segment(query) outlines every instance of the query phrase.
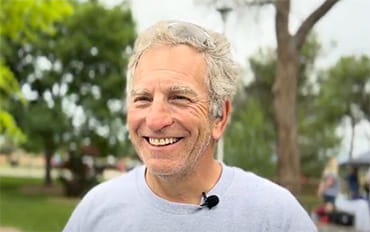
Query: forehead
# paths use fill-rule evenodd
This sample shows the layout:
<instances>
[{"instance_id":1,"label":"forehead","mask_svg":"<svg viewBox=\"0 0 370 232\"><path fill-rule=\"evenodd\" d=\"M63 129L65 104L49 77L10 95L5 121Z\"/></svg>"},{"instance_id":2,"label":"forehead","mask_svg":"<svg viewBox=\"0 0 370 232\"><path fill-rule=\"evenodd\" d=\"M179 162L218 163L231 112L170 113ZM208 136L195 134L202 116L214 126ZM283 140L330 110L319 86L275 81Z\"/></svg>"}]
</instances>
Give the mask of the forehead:
<instances>
[{"instance_id":1,"label":"forehead","mask_svg":"<svg viewBox=\"0 0 370 232\"><path fill-rule=\"evenodd\" d=\"M144 81L163 80L167 80L183 82L198 82L198 84L205 84L206 72L206 63L204 55L188 45L178 45L174 46L166 45L158 45L147 50L142 54L135 70L134 79L134 86Z\"/></svg>"}]
</instances>

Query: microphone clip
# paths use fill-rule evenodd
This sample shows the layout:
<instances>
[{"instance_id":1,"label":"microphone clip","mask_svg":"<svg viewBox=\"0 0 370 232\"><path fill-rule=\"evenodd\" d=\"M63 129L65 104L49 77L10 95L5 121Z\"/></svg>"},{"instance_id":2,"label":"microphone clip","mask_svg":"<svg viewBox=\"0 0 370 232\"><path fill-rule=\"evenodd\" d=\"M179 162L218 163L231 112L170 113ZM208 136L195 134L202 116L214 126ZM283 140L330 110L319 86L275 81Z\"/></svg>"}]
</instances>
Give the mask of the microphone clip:
<instances>
[{"instance_id":1,"label":"microphone clip","mask_svg":"<svg viewBox=\"0 0 370 232\"><path fill-rule=\"evenodd\" d=\"M219 199L216 195L212 195L207 197L205 192L202 192L203 199L203 203L199 206L204 207L206 207L210 209L217 205L219 203Z\"/></svg>"}]
</instances>

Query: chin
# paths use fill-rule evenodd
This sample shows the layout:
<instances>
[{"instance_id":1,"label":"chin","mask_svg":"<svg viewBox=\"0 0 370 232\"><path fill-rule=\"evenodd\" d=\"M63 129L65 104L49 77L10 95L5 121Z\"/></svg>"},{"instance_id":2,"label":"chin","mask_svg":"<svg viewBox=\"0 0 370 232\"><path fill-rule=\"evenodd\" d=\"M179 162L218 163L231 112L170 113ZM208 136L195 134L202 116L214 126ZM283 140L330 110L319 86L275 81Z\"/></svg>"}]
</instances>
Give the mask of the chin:
<instances>
[{"instance_id":1,"label":"chin","mask_svg":"<svg viewBox=\"0 0 370 232\"><path fill-rule=\"evenodd\" d=\"M147 167L149 171L152 175L166 177L182 175L184 173L185 173L183 169L174 165L166 164L160 164L156 163L158 164L147 164Z\"/></svg>"}]
</instances>

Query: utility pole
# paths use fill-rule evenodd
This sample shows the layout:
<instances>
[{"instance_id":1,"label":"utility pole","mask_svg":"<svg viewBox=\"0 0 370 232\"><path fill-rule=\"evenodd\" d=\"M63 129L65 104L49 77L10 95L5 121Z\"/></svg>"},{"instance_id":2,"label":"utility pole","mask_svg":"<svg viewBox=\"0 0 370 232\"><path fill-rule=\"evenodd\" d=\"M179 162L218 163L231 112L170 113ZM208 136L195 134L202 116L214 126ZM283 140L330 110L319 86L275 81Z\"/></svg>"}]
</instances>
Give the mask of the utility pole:
<instances>
[{"instance_id":1,"label":"utility pole","mask_svg":"<svg viewBox=\"0 0 370 232\"><path fill-rule=\"evenodd\" d=\"M229 5L228 7L227 4L228 0L224 1L220 0L222 1L217 1L217 6L216 10L220 13L222 19L223 25L223 33L226 37L226 23L228 14L232 11L232 9ZM222 136L218 142L217 147L217 160L221 162L223 162L224 156L224 137Z\"/></svg>"}]
</instances>

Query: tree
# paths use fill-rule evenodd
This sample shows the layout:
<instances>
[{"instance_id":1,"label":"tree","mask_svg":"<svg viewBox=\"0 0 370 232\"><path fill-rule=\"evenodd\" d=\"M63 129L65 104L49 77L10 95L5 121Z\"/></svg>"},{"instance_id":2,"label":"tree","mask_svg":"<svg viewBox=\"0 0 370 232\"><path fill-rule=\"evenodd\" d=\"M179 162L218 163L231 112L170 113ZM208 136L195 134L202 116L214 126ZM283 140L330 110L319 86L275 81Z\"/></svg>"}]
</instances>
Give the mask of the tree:
<instances>
[{"instance_id":1,"label":"tree","mask_svg":"<svg viewBox=\"0 0 370 232\"><path fill-rule=\"evenodd\" d=\"M232 119L225 136L225 144L227 152L225 155L225 162L231 165L235 165L247 170L252 171L266 177L273 177L275 169L276 159L274 156L275 151L273 142L275 135L273 131L272 109L271 104L272 95L271 88L276 60L272 52L268 51L267 53L262 52L249 59L250 66L254 74L255 78L248 86L239 89L238 98L235 99L234 108Z\"/></svg>"},{"instance_id":2,"label":"tree","mask_svg":"<svg viewBox=\"0 0 370 232\"><path fill-rule=\"evenodd\" d=\"M0 34L1 54L7 53L7 48L4 40L8 39L19 42L24 43L31 41L35 41L37 38L37 33L42 32L50 34L54 33L54 27L53 23L57 22L63 19L63 17L71 13L72 9L70 5L67 1L61 0L48 1L34 0L15 1L7 0L0 0ZM12 98L23 102L26 102L20 91L19 85L15 78L13 73L5 63L3 55L0 55L0 134L5 136L8 139L16 143L24 142L26 138L22 131L18 127L13 117L8 111L9 103Z\"/></svg>"},{"instance_id":3,"label":"tree","mask_svg":"<svg viewBox=\"0 0 370 232\"><path fill-rule=\"evenodd\" d=\"M128 9L123 6L108 9L96 2L88 2L84 3L74 2L75 12L57 26L56 33L52 36L42 33L38 35L39 40L34 43L24 44L8 44L13 48L11 53L7 56L7 61L20 79L20 83L35 95L34 99L30 99L29 104L25 107L14 106L13 110L17 119L27 135L32 135L25 147L31 150L43 150L45 155L47 172L46 183L50 182L50 157L58 150L70 151L77 154L80 159L85 146L94 146L100 155L115 155L123 153L125 142L124 116L122 108L125 71L129 52L135 37L133 20ZM27 119L23 115L28 115Z\"/></svg>"},{"instance_id":4,"label":"tree","mask_svg":"<svg viewBox=\"0 0 370 232\"><path fill-rule=\"evenodd\" d=\"M13 142L17 144L25 141L25 136L23 132L19 129L11 114L6 110L8 108L9 100L14 97L18 98L24 102L23 99L24 99L20 93L20 91L18 83L14 77L13 73L4 65L2 58L0 58L0 135L5 136L7 140L11 140Z\"/></svg>"},{"instance_id":5,"label":"tree","mask_svg":"<svg viewBox=\"0 0 370 232\"><path fill-rule=\"evenodd\" d=\"M226 132L225 139L225 145L227 152L225 155L225 163L237 166L249 171L252 171L260 175L267 177L273 177L276 159L273 155L274 151L273 144L273 126L270 119L265 113L265 107L258 98L248 96L248 98L245 102L237 104L233 113L231 122Z\"/></svg>"},{"instance_id":6,"label":"tree","mask_svg":"<svg viewBox=\"0 0 370 232\"><path fill-rule=\"evenodd\" d=\"M275 135L273 131L273 107L272 103L273 99L272 87L274 78L276 63L276 56L272 49L264 50L249 59L250 66L254 74L255 79L250 84L243 89L244 93L247 97L242 100L237 99L235 110L231 124L226 136L227 154L225 161L260 174L264 176L272 177L276 162L274 141ZM317 83L311 81L311 77L314 72L314 67L315 59L318 57L321 46L317 39L316 35L312 34L300 53L300 60L299 81L297 84L297 98L300 106L297 112L297 120L299 133L298 142L301 153L302 167L302 173L306 176L316 177L320 175L322 166L328 157L333 154L333 149L339 146L340 141L335 132L337 125L336 121L331 118L324 116L331 113L333 109L327 106L318 96L316 88Z\"/></svg>"},{"instance_id":7,"label":"tree","mask_svg":"<svg viewBox=\"0 0 370 232\"><path fill-rule=\"evenodd\" d=\"M353 144L354 136L353 130L356 124L363 120L370 122L370 94L369 90L370 64L370 58L366 56L350 56L346 57L343 57L333 66L319 76L320 89L319 100L321 103L330 107L331 111L324 115L327 119L333 121L338 127L344 118L349 118L351 123L352 131L352 140L351 144ZM350 148L349 159L352 159L352 148Z\"/></svg>"},{"instance_id":8,"label":"tree","mask_svg":"<svg viewBox=\"0 0 370 232\"><path fill-rule=\"evenodd\" d=\"M274 101L273 100L274 110L275 128L277 136L276 146L278 159L277 168L277 181L294 192L300 191L300 160L297 140L298 136L297 131L297 120L296 111L297 101L296 97L299 66L299 53L302 49L309 33L313 27L339 0L326 0L314 11L308 16L298 28L297 32L293 35L289 31L290 0L279 0L275 2L275 24L277 43L277 62L273 87Z\"/></svg>"},{"instance_id":9,"label":"tree","mask_svg":"<svg viewBox=\"0 0 370 232\"><path fill-rule=\"evenodd\" d=\"M303 21L294 34L289 31L290 0L233 0L238 6L262 6L268 4L273 4L275 9L275 29L277 45L276 53L277 55L277 60L274 78L274 83L272 87L273 97L273 105L274 125L276 136L276 148L277 160L276 179L278 183L288 188L293 192L300 192L300 178L301 174L300 161L300 157L298 145L297 108L297 89L299 68L300 53L307 39L309 33L317 22L340 0L326 0Z\"/></svg>"}]
</instances>

